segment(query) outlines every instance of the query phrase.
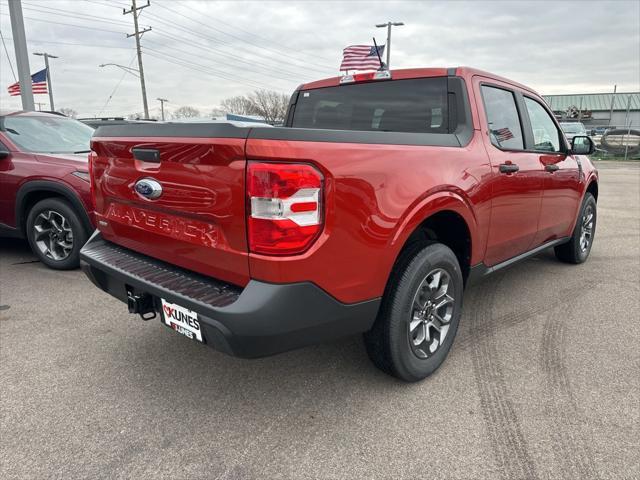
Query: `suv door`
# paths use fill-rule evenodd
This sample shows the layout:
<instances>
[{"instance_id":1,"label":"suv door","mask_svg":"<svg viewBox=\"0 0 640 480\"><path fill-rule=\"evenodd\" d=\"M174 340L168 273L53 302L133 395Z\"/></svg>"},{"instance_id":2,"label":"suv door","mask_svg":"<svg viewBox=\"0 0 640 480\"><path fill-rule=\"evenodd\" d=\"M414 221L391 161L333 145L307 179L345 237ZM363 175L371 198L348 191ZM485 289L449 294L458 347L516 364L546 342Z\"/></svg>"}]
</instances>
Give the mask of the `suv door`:
<instances>
[{"instance_id":1,"label":"suv door","mask_svg":"<svg viewBox=\"0 0 640 480\"><path fill-rule=\"evenodd\" d=\"M524 93L523 97L524 111L523 122L527 149L535 153L545 169L541 211L537 234L534 240L534 247L555 239L570 235L581 200L582 190L578 157L569 155L563 136L552 115L540 100Z\"/></svg>"},{"instance_id":2,"label":"suv door","mask_svg":"<svg viewBox=\"0 0 640 480\"><path fill-rule=\"evenodd\" d=\"M517 98L518 94L510 85L476 76L475 82L476 97L481 99L485 114L480 116L485 146L491 163L492 211L484 263L490 267L527 251L531 248L537 233L545 171L538 155L527 151L523 131L521 105Z\"/></svg>"},{"instance_id":3,"label":"suv door","mask_svg":"<svg viewBox=\"0 0 640 480\"><path fill-rule=\"evenodd\" d=\"M14 177L15 170L14 157L16 153L11 151L2 140L0 133L0 149L4 152L10 152L4 158L0 158L0 230L3 225L11 228L15 226L15 198L17 187L17 182Z\"/></svg>"}]
</instances>

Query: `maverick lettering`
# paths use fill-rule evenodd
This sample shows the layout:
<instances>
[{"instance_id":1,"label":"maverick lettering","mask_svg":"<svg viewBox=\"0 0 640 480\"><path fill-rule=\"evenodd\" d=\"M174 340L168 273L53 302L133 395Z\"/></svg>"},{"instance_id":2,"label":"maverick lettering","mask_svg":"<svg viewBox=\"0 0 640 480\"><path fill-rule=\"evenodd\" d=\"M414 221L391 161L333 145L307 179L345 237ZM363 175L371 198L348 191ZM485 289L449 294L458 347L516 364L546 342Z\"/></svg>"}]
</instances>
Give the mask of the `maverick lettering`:
<instances>
[{"instance_id":1,"label":"maverick lettering","mask_svg":"<svg viewBox=\"0 0 640 480\"><path fill-rule=\"evenodd\" d=\"M149 231L153 231L173 238L208 247L218 247L220 238L218 230L216 226L202 222L197 222L193 220L185 221L176 217L148 211L138 208L115 203L111 203L107 211L105 216L111 220L122 223Z\"/></svg>"}]
</instances>

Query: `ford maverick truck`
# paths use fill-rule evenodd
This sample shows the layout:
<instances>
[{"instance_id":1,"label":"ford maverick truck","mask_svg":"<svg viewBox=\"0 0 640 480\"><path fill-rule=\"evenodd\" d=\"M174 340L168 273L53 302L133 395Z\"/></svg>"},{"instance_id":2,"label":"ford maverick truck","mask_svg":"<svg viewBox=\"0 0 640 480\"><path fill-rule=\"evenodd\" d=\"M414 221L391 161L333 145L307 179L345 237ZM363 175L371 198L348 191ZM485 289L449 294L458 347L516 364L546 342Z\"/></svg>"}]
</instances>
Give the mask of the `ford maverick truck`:
<instances>
[{"instance_id":1,"label":"ford maverick truck","mask_svg":"<svg viewBox=\"0 0 640 480\"><path fill-rule=\"evenodd\" d=\"M90 171L97 229L81 251L82 268L95 285L128 304L129 311L147 319L159 317L161 323L179 333L224 352L243 357L265 356L346 335L363 334L369 358L384 371L406 381L417 381L432 373L444 360L454 340L462 309L463 290L476 280L551 247L560 261L579 264L588 258L596 230L597 172L587 156L595 149L590 137L574 136L570 144L543 99L530 88L486 72L464 67L379 71L326 79L300 86L292 96L283 128L247 128L224 124L140 124L98 127L91 142Z\"/></svg>"}]
</instances>

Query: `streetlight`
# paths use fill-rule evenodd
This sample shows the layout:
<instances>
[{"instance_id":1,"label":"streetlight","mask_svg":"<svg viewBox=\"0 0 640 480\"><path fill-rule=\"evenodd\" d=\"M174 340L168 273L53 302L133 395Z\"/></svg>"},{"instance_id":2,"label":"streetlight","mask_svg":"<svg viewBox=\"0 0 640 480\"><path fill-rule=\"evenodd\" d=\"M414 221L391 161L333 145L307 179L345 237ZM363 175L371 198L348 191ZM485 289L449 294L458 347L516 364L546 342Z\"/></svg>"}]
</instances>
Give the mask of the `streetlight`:
<instances>
[{"instance_id":1,"label":"streetlight","mask_svg":"<svg viewBox=\"0 0 640 480\"><path fill-rule=\"evenodd\" d=\"M114 66L119 68L130 74L135 76L139 79L139 70L136 69L131 67L124 66L119 64L111 63L108 63L104 64L100 64L99 67Z\"/></svg>"},{"instance_id":2,"label":"streetlight","mask_svg":"<svg viewBox=\"0 0 640 480\"><path fill-rule=\"evenodd\" d=\"M388 23L376 24L376 28L380 28L387 27L387 37L385 49L386 49L386 67L388 71L390 68L390 61L391 39L391 26L402 26L405 24L402 22L386 22Z\"/></svg>"},{"instance_id":3,"label":"streetlight","mask_svg":"<svg viewBox=\"0 0 640 480\"><path fill-rule=\"evenodd\" d=\"M38 53L32 53L37 56L43 56L45 61L46 76L47 80L48 88L48 92L50 103L50 107L51 111L55 111L52 88L49 64L48 59L51 58L59 58L59 57L46 53L42 53L36 52Z\"/></svg>"}]
</instances>

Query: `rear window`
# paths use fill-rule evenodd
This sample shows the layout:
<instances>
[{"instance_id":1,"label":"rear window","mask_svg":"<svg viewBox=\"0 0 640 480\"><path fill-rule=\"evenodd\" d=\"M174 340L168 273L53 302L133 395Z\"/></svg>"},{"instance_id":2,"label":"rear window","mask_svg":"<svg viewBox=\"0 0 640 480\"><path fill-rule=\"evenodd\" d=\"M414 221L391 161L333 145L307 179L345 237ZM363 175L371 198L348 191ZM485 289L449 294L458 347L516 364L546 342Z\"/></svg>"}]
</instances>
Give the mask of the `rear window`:
<instances>
[{"instance_id":1,"label":"rear window","mask_svg":"<svg viewBox=\"0 0 640 480\"><path fill-rule=\"evenodd\" d=\"M412 132L417 133L448 133L447 88L447 77L386 81L336 86L300 92L293 114L292 127L306 128L368 131Z\"/></svg>"}]
</instances>

